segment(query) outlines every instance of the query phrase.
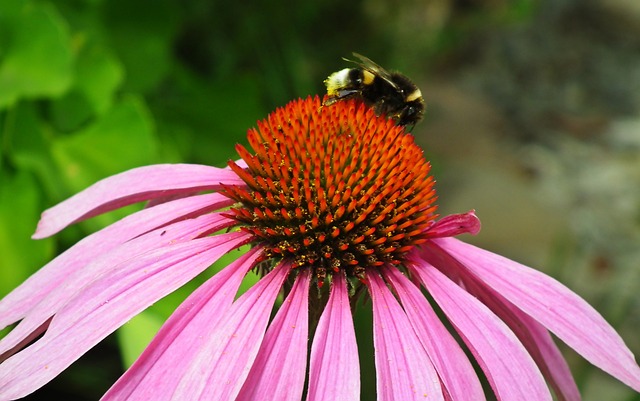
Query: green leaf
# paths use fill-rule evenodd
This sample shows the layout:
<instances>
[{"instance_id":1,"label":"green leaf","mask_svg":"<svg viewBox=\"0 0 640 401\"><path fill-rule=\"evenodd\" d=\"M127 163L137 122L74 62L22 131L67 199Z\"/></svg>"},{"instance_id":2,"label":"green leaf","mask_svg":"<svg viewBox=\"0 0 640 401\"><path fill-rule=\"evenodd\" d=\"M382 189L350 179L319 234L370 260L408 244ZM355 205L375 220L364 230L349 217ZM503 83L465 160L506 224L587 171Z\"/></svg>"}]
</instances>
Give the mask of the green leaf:
<instances>
[{"instance_id":1,"label":"green leaf","mask_svg":"<svg viewBox=\"0 0 640 401\"><path fill-rule=\"evenodd\" d=\"M53 252L53 240L32 241L30 237L35 230L40 210L40 194L37 183L30 174L24 172L12 177L6 173L0 172L0 253L1 257L0 280L0 298L14 288L44 264L51 256Z\"/></svg>"},{"instance_id":2,"label":"green leaf","mask_svg":"<svg viewBox=\"0 0 640 401\"><path fill-rule=\"evenodd\" d=\"M94 124L71 135L58 138L52 143L52 153L55 161L62 173L70 191L74 193L83 189L100 179L129 169L154 162L157 145L154 135L153 121L142 101L135 97L129 97L115 106Z\"/></svg>"},{"instance_id":3,"label":"green leaf","mask_svg":"<svg viewBox=\"0 0 640 401\"><path fill-rule=\"evenodd\" d=\"M87 98L91 105L94 112L101 114L105 112L111 107L115 92L123 80L124 74L123 68L120 62L104 48L96 46L91 46L80 53L77 65L77 70L76 85L78 89Z\"/></svg>"},{"instance_id":4,"label":"green leaf","mask_svg":"<svg viewBox=\"0 0 640 401\"><path fill-rule=\"evenodd\" d=\"M120 62L100 46L95 44L84 46L78 56L75 79L71 89L63 96L51 102L51 116L57 128L62 131L67 132L75 130L92 119L105 113L113 104L115 93L122 81L124 73Z\"/></svg>"},{"instance_id":5,"label":"green leaf","mask_svg":"<svg viewBox=\"0 0 640 401\"><path fill-rule=\"evenodd\" d=\"M39 117L37 109L38 105L32 102L19 102L6 111L7 122L4 128L6 150L9 158L16 169L30 172L39 180L39 184L51 201L60 200L68 195L61 183L59 174L50 155L50 141L47 135L51 132L47 132ZM49 206L52 202L46 202Z\"/></svg>"},{"instance_id":6,"label":"green leaf","mask_svg":"<svg viewBox=\"0 0 640 401\"><path fill-rule=\"evenodd\" d=\"M70 90L62 97L51 102L49 111L52 122L56 129L63 132L70 132L79 128L90 120L94 116L94 112L87 98L82 93L77 90Z\"/></svg>"},{"instance_id":7,"label":"green leaf","mask_svg":"<svg viewBox=\"0 0 640 401\"><path fill-rule=\"evenodd\" d=\"M105 2L103 10L103 21L109 28L108 35L110 44L124 65L127 73L124 85L125 91L146 92L153 88L169 73L173 61L172 54L174 42L174 37L178 29L180 8L177 2L166 0L140 0L136 1L122 0L112 0Z\"/></svg>"},{"instance_id":8,"label":"green leaf","mask_svg":"<svg viewBox=\"0 0 640 401\"><path fill-rule=\"evenodd\" d=\"M0 43L2 47L0 65L0 109L12 104L18 99L24 97L58 96L67 90L72 80L73 57L70 37L66 23L55 9L44 4L28 2L19 2L22 6L16 6L16 0L4 0L8 3L0 7Z\"/></svg>"}]
</instances>

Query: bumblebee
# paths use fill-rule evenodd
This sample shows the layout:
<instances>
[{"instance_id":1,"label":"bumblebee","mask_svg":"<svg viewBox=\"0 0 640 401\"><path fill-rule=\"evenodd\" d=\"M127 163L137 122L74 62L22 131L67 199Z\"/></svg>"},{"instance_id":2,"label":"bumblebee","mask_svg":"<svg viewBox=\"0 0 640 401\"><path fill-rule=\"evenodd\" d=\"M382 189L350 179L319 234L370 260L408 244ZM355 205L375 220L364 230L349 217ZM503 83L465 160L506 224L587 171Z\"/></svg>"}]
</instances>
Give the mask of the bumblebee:
<instances>
[{"instance_id":1,"label":"bumblebee","mask_svg":"<svg viewBox=\"0 0 640 401\"><path fill-rule=\"evenodd\" d=\"M340 100L352 98L361 99L367 106L372 107L377 115L385 115L395 121L398 126L413 126L420 121L424 113L425 105L421 92L409 78L397 72L388 72L371 60L357 53L352 54L360 61L355 61L344 58L344 60L357 64L357 68L346 68L330 75L324 82L327 88L327 100L322 104L328 106Z\"/></svg>"}]
</instances>

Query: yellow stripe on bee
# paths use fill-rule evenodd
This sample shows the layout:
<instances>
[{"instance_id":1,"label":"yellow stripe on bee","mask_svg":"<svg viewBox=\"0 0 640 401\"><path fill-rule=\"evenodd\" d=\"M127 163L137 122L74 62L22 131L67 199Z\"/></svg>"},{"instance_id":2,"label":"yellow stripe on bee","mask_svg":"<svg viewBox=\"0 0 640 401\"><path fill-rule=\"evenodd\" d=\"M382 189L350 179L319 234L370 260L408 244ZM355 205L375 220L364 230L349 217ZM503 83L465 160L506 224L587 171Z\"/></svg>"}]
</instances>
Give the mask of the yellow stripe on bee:
<instances>
[{"instance_id":1,"label":"yellow stripe on bee","mask_svg":"<svg viewBox=\"0 0 640 401\"><path fill-rule=\"evenodd\" d=\"M375 75L372 73L366 70L364 70L363 73L363 81L364 85L368 85L372 84L373 80L375 79Z\"/></svg>"},{"instance_id":2,"label":"yellow stripe on bee","mask_svg":"<svg viewBox=\"0 0 640 401\"><path fill-rule=\"evenodd\" d=\"M406 102L410 102L421 98L422 96L421 91L418 89L415 90L415 91L406 96L405 100Z\"/></svg>"}]
</instances>

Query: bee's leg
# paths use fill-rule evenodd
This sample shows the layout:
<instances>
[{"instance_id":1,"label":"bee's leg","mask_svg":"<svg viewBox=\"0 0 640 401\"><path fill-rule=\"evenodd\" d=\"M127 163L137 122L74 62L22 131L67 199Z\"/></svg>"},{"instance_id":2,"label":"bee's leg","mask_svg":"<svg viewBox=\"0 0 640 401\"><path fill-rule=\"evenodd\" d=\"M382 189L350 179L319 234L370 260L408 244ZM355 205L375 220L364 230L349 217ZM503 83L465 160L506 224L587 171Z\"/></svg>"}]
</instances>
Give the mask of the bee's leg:
<instances>
[{"instance_id":1,"label":"bee's leg","mask_svg":"<svg viewBox=\"0 0 640 401\"><path fill-rule=\"evenodd\" d=\"M337 95L331 96L323 102L323 106L329 106L340 100L346 99L355 96L359 96L361 95L361 91L354 89L344 89L346 90L341 90L337 91Z\"/></svg>"}]
</instances>

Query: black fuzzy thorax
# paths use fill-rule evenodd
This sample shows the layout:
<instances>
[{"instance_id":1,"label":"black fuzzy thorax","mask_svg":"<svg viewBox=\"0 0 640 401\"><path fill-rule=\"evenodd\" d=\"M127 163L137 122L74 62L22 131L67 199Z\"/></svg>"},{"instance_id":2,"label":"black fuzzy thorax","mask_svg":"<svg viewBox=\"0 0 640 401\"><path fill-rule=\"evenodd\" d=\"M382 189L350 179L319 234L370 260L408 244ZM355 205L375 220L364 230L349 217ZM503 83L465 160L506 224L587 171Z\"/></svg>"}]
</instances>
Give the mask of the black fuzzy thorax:
<instances>
[{"instance_id":1,"label":"black fuzzy thorax","mask_svg":"<svg viewBox=\"0 0 640 401\"><path fill-rule=\"evenodd\" d=\"M414 125L421 117L424 111L424 103L422 98L407 101L407 97L414 93L418 88L405 76L399 73L390 73L391 80L395 85L395 87L383 78L376 76L370 84L363 84L363 78L364 72L360 69L352 69L349 76L352 82L356 85L362 99L367 105L373 108L378 115L385 115L394 120L399 125Z\"/></svg>"}]
</instances>

